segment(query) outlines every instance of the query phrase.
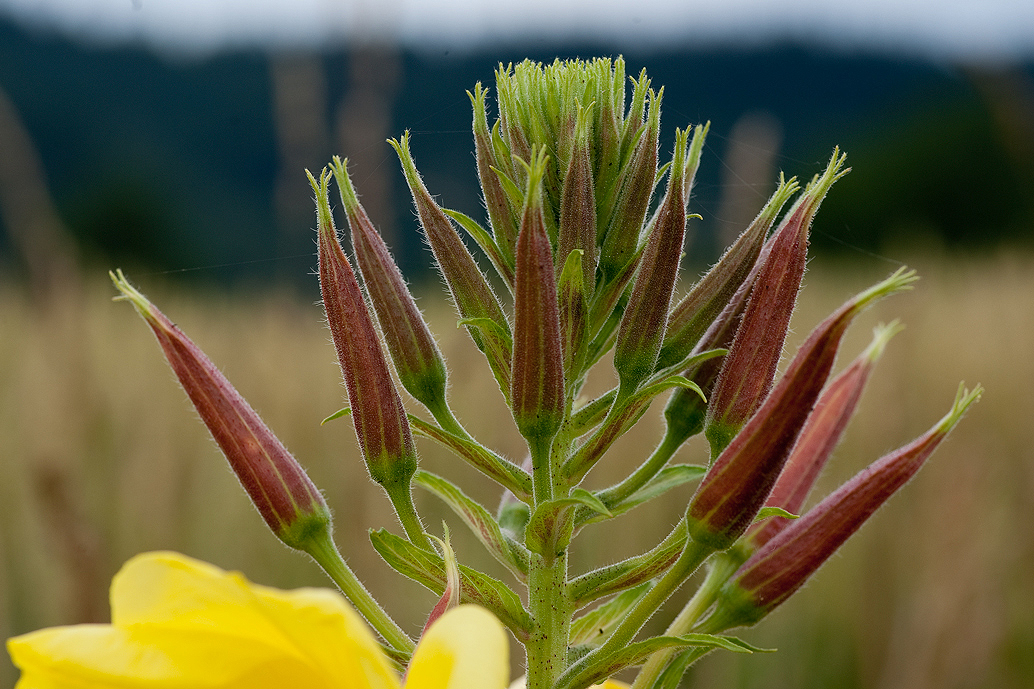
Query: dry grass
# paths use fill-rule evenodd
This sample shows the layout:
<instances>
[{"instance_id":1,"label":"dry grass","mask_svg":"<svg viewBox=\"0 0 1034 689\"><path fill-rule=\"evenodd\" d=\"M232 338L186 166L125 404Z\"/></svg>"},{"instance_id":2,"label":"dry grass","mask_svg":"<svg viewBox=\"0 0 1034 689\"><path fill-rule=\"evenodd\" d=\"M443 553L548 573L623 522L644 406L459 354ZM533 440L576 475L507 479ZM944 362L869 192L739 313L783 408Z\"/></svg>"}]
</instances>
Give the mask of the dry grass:
<instances>
[{"instance_id":1,"label":"dry grass","mask_svg":"<svg viewBox=\"0 0 1034 689\"><path fill-rule=\"evenodd\" d=\"M745 658L718 655L703 660L687 684L691 686L901 688L950 687L1027 687L1034 679L1034 257L1030 254L1003 254L980 258L921 257L914 261L924 278L915 292L886 301L862 318L849 335L843 362L864 346L873 323L901 316L908 328L893 341L823 484L827 490L884 452L917 436L947 411L959 379L986 385L985 397L912 485L908 486L793 600L745 637L780 653ZM148 331L128 306L110 304L110 286L98 282L80 296L40 309L14 289L0 289L0 631L4 636L50 625L105 618L107 581L125 558L148 549L173 549L244 572L256 581L285 587L327 583L315 566L282 547L265 529L171 377ZM207 351L305 465L336 511L336 539L359 574L408 629L417 629L433 596L395 575L375 558L365 531L392 523L391 507L366 476L347 420L319 427L319 421L343 405L343 391L318 306L281 294L220 295L176 292L146 282L140 286ZM424 302L452 369L451 392L459 417L483 442L519 460L522 444L484 365L442 302L429 297ZM644 550L678 518L692 488L608 524L591 527L576 543L575 569ZM794 341L851 293L891 271L881 266L834 265L818 260L806 278ZM612 480L647 453L660 432L659 414L648 415L589 478L597 486ZM498 499L489 483L428 443L421 443L422 461L491 505ZM503 577L457 523L452 530L460 559ZM446 512L423 494L418 500L434 532ZM701 446L693 443L679 455L682 462L702 458ZM13 685L14 670L0 667L0 687Z\"/></svg>"}]
</instances>

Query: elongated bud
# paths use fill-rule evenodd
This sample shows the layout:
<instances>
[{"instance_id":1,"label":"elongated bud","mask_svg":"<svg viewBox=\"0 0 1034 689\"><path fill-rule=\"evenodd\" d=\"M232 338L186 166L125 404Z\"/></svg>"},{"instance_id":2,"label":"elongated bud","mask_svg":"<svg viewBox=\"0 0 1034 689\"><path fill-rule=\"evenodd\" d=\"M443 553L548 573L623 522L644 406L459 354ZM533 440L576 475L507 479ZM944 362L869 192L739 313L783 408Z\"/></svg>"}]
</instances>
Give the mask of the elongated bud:
<instances>
[{"instance_id":1,"label":"elongated bud","mask_svg":"<svg viewBox=\"0 0 1034 689\"><path fill-rule=\"evenodd\" d=\"M505 259L512 269L517 232L517 219L498 176L491 168L500 166L493 140L493 133L488 126L486 106L487 91L478 81L473 93L468 92L473 108L473 129L477 170L492 229L493 236Z\"/></svg>"},{"instance_id":2,"label":"elongated bud","mask_svg":"<svg viewBox=\"0 0 1034 689\"><path fill-rule=\"evenodd\" d=\"M797 515L826 462L841 438L855 409L870 375L890 338L903 328L895 322L888 326L875 328L873 341L868 348L826 386L811 412L783 469L765 505L778 507ZM759 548L787 526L791 520L776 516L752 526L746 537L750 547Z\"/></svg>"},{"instance_id":3,"label":"elongated bud","mask_svg":"<svg viewBox=\"0 0 1034 689\"><path fill-rule=\"evenodd\" d=\"M622 273L627 265L633 260L654 187L657 170L660 105L663 87L660 94L650 91L650 105L648 118L628 165L626 174L603 240L599 261L603 282L609 283Z\"/></svg>"},{"instance_id":4,"label":"elongated bud","mask_svg":"<svg viewBox=\"0 0 1034 689\"><path fill-rule=\"evenodd\" d=\"M510 388L511 337L509 324L490 286L448 218L430 195L419 176L409 150L409 135L408 130L400 140L390 140L398 155L415 203L423 230L461 317L468 327L471 338L485 355L502 392L508 396Z\"/></svg>"},{"instance_id":5,"label":"elongated bud","mask_svg":"<svg viewBox=\"0 0 1034 689\"><path fill-rule=\"evenodd\" d=\"M739 330L725 362L709 406L705 432L712 449L712 457L716 457L760 406L770 391L806 264L808 236L812 220L822 200L833 183L850 170L842 169L845 158L836 149L822 177L811 184L780 226L773 238L770 253L759 271Z\"/></svg>"},{"instance_id":6,"label":"elongated bud","mask_svg":"<svg viewBox=\"0 0 1034 689\"><path fill-rule=\"evenodd\" d=\"M565 405L563 359L552 252L542 216L541 185L547 159L542 149L537 149L529 167L527 196L517 245L516 266L514 343L512 373L512 409L519 431L527 438L550 438L557 432L563 419Z\"/></svg>"},{"instance_id":7,"label":"elongated bud","mask_svg":"<svg viewBox=\"0 0 1034 689\"><path fill-rule=\"evenodd\" d=\"M582 285L587 298L591 298L595 283L596 257L596 214L594 185L591 168L589 120L591 116L591 107L583 109L579 107L572 153L565 177L561 201L557 260L559 269L563 269L563 264L574 250L581 250Z\"/></svg>"},{"instance_id":8,"label":"elongated bud","mask_svg":"<svg viewBox=\"0 0 1034 689\"><path fill-rule=\"evenodd\" d=\"M813 330L788 367L782 378L762 406L714 462L698 489L688 509L689 532L693 538L716 549L725 549L743 534L765 502L787 459L800 430L827 380L843 335L853 318L865 308L884 296L909 288L916 279L914 272L901 269L887 279L851 299Z\"/></svg>"},{"instance_id":9,"label":"elongated bud","mask_svg":"<svg viewBox=\"0 0 1034 689\"><path fill-rule=\"evenodd\" d=\"M671 312L657 366L663 368L673 365L689 355L711 323L715 320L745 281L756 264L769 229L785 203L798 189L796 178L786 181L781 174L778 188L756 218L707 273L690 291Z\"/></svg>"},{"instance_id":10,"label":"elongated bud","mask_svg":"<svg viewBox=\"0 0 1034 689\"><path fill-rule=\"evenodd\" d=\"M108 273L124 299L130 302L152 330L170 365L191 401L262 517L275 535L290 547L306 551L319 539L329 536L331 516L322 496L303 469L256 413L204 353L145 297L128 283L122 272Z\"/></svg>"},{"instance_id":11,"label":"elongated bud","mask_svg":"<svg viewBox=\"0 0 1034 689\"><path fill-rule=\"evenodd\" d=\"M971 392L960 386L954 405L948 414L923 436L878 460L848 481L802 517L794 521L750 557L723 588L715 614L705 624L709 631L754 624L794 593L882 504L917 472L959 421L969 406L979 399L983 389L979 385Z\"/></svg>"},{"instance_id":12,"label":"elongated bud","mask_svg":"<svg viewBox=\"0 0 1034 689\"><path fill-rule=\"evenodd\" d=\"M668 312L681 258L686 225L683 177L689 130L682 131L676 130L676 141L667 190L641 260L629 300L623 315L614 351L614 365L619 375L621 390L624 394L631 394L645 378L653 373L666 327Z\"/></svg>"},{"instance_id":13,"label":"elongated bud","mask_svg":"<svg viewBox=\"0 0 1034 689\"><path fill-rule=\"evenodd\" d=\"M389 371L378 336L353 270L340 245L330 210L327 187L331 173L324 169L319 182L309 173L309 179L316 194L319 271L321 291L326 314L347 390L356 434L371 478L381 485L407 484L417 467L416 454L406 413Z\"/></svg>"},{"instance_id":14,"label":"elongated bud","mask_svg":"<svg viewBox=\"0 0 1034 689\"><path fill-rule=\"evenodd\" d=\"M557 285L561 335L563 348L565 377L569 386L581 377L587 352L586 341L588 333L588 306L583 281L582 263L584 254L581 250L575 249L569 254L561 272Z\"/></svg>"},{"instance_id":15,"label":"elongated bud","mask_svg":"<svg viewBox=\"0 0 1034 689\"><path fill-rule=\"evenodd\" d=\"M403 387L418 401L426 407L437 409L445 403L446 370L442 355L396 264L383 240L356 196L347 168L348 161L335 156L331 165L348 221L356 260L383 334L385 343Z\"/></svg>"}]
</instances>

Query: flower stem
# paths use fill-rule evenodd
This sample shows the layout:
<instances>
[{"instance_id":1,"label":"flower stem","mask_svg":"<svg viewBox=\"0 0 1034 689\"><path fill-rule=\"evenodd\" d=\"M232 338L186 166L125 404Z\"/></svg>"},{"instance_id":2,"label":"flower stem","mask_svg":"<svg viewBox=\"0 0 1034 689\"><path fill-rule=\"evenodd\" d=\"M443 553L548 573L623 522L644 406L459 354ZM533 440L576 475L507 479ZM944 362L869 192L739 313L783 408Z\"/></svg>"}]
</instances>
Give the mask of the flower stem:
<instances>
[{"instance_id":1,"label":"flower stem","mask_svg":"<svg viewBox=\"0 0 1034 689\"><path fill-rule=\"evenodd\" d=\"M434 548L427 536L414 506L410 480L386 483L383 486L395 510L399 520L410 542L422 549L433 552Z\"/></svg>"},{"instance_id":2,"label":"flower stem","mask_svg":"<svg viewBox=\"0 0 1034 689\"><path fill-rule=\"evenodd\" d=\"M415 647L414 642L380 606L354 574L340 554L329 533L325 532L310 539L306 551L324 570L358 611L370 624L396 651L406 656L411 655Z\"/></svg>"}]
</instances>

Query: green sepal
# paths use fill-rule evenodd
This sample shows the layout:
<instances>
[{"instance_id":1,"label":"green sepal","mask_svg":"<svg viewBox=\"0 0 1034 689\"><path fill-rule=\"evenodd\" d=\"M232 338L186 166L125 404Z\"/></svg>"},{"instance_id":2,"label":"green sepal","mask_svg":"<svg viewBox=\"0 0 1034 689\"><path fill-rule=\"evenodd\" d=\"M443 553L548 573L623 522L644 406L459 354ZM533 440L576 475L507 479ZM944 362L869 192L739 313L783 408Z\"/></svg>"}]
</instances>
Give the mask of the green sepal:
<instances>
[{"instance_id":1,"label":"green sepal","mask_svg":"<svg viewBox=\"0 0 1034 689\"><path fill-rule=\"evenodd\" d=\"M573 621L570 630L570 645L586 645L592 647L598 646L606 637L608 633L653 585L649 581L623 592Z\"/></svg>"},{"instance_id":2,"label":"green sepal","mask_svg":"<svg viewBox=\"0 0 1034 689\"><path fill-rule=\"evenodd\" d=\"M754 520L755 522L763 520L769 517L780 517L793 520L794 519L798 519L800 515L794 514L780 507L774 506L765 506L759 511Z\"/></svg>"},{"instance_id":3,"label":"green sepal","mask_svg":"<svg viewBox=\"0 0 1034 689\"><path fill-rule=\"evenodd\" d=\"M720 635L694 633L676 637L660 636L630 644L601 659L572 678L561 677L559 685L565 689L582 689L604 680L625 668L639 664L655 652L671 648L681 649L698 647L729 650L738 653L768 652L768 650L756 647L735 637Z\"/></svg>"},{"instance_id":4,"label":"green sepal","mask_svg":"<svg viewBox=\"0 0 1034 689\"><path fill-rule=\"evenodd\" d=\"M322 420L319 424L322 426L331 421L347 416L351 415L351 407L346 406Z\"/></svg>"},{"instance_id":5,"label":"green sepal","mask_svg":"<svg viewBox=\"0 0 1034 689\"><path fill-rule=\"evenodd\" d=\"M429 472L418 470L413 479L414 483L432 492L450 507L466 524L494 558L509 569L517 578L523 580L527 575L529 564L529 554L523 546L504 534L498 523L484 507L469 497L453 484L447 480Z\"/></svg>"},{"instance_id":6,"label":"green sepal","mask_svg":"<svg viewBox=\"0 0 1034 689\"><path fill-rule=\"evenodd\" d=\"M634 492L621 502L611 507L607 518L621 515L642 504L652 500L672 489L700 478L706 473L708 467L699 465L677 464L662 469L640 489ZM580 528L587 524L602 521L604 517L586 512L579 514L576 520L576 528Z\"/></svg>"},{"instance_id":7,"label":"green sepal","mask_svg":"<svg viewBox=\"0 0 1034 689\"><path fill-rule=\"evenodd\" d=\"M463 565L459 565L461 580L460 602L477 604L491 611L522 642L529 640L533 622L531 616L523 606L518 596L503 582ZM369 532L371 543L387 564L401 574L426 587L440 597L445 590L447 573L444 559L436 553L421 549L404 539L384 529Z\"/></svg>"},{"instance_id":8,"label":"green sepal","mask_svg":"<svg viewBox=\"0 0 1034 689\"><path fill-rule=\"evenodd\" d=\"M442 208L443 212L454 220L465 229L489 258L498 273L512 293L514 282L514 266L508 263L497 243L490 233L480 226L476 221L460 211Z\"/></svg>"},{"instance_id":9,"label":"green sepal","mask_svg":"<svg viewBox=\"0 0 1034 689\"><path fill-rule=\"evenodd\" d=\"M414 415L410 414L409 419L412 428L415 433L434 440L447 447L474 467L513 493L520 501L527 502L531 500L532 490L532 478L527 472L474 441L463 438L447 431L434 424Z\"/></svg>"}]
</instances>

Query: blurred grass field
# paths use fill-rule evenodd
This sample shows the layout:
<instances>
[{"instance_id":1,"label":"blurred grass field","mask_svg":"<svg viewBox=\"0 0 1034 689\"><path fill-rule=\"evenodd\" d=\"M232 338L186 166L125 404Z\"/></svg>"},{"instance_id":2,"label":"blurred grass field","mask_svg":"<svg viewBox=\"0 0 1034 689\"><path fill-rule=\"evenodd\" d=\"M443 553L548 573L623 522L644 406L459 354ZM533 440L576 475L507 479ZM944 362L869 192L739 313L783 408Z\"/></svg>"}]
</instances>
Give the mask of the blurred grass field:
<instances>
[{"instance_id":1,"label":"blurred grass field","mask_svg":"<svg viewBox=\"0 0 1034 689\"><path fill-rule=\"evenodd\" d=\"M963 258L930 251L906 258L924 277L915 291L882 302L858 320L845 341L841 365L867 345L873 324L901 317L907 328L893 340L816 495L823 494L871 461L923 432L947 412L960 379L988 390L927 467L796 596L755 629L739 631L747 641L779 652L753 656L713 655L700 662L684 683L691 687L894 689L1031 687L1034 674L1034 254L1016 251ZM0 628L3 637L50 625L107 619L107 582L125 559L144 550L173 549L247 574L253 581L284 587L330 584L317 568L270 536L175 382L146 326L126 304L111 304L112 287L99 278L81 292L41 306L12 285L0 286ZM389 503L365 474L349 421L319 422L344 405L344 391L319 306L286 291L222 293L178 290L155 277L129 278L207 352L301 461L334 508L337 542L355 570L407 630L417 631L435 597L379 562L366 536L368 528L395 527ZM421 301L452 370L451 399L460 419L483 443L519 461L522 443L486 367L442 298L428 294ZM589 527L575 544L573 572L648 549L675 523L694 487L689 486L607 524ZM821 318L855 292L894 270L888 262L838 263L819 258L810 265L789 345L794 347ZM648 453L661 433L660 409L655 407L588 477L596 488L618 478ZM493 485L427 441L418 440L423 467L444 474L493 509L499 499ZM427 494L418 494L418 505L433 534L447 517L460 560L506 578L462 526ZM703 443L691 441L676 461L704 462ZM0 687L12 686L17 674L6 659L0 666ZM605 370L592 388L607 386Z\"/></svg>"}]
</instances>

